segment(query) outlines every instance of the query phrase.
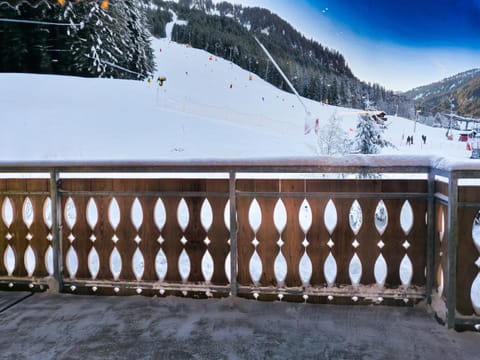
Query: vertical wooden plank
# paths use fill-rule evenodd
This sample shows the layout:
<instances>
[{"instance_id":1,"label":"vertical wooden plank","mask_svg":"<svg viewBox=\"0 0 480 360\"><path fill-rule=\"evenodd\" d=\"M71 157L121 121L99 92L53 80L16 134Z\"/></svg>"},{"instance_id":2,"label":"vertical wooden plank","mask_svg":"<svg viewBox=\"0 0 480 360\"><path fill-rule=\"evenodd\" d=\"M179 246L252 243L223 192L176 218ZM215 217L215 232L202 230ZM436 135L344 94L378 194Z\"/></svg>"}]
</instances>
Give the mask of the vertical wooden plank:
<instances>
[{"instance_id":1,"label":"vertical wooden plank","mask_svg":"<svg viewBox=\"0 0 480 360\"><path fill-rule=\"evenodd\" d=\"M281 183L282 199L287 211L287 224L282 234L282 238L285 243L282 250L287 262L287 274L285 284L288 287L294 287L302 285L299 269L300 260L305 250L302 244L303 240L308 237L308 233L312 229L310 228L305 235L300 226L299 217L300 209L304 199L302 198L288 198L288 192L306 192L305 180L283 180ZM311 210L312 206L308 198L309 205ZM312 227L313 225L313 210L312 212Z\"/></svg>"},{"instance_id":2,"label":"vertical wooden plank","mask_svg":"<svg viewBox=\"0 0 480 360\"><path fill-rule=\"evenodd\" d=\"M116 246L120 254L122 261L122 269L119 278L120 280L135 281L136 277L134 273L132 264L133 256L137 248L137 244L134 240L136 236L136 231L132 223L131 214L132 205L135 198L131 196L117 196L115 197L120 209L120 222L115 232L118 239ZM120 185L115 184L115 189Z\"/></svg>"},{"instance_id":3,"label":"vertical wooden plank","mask_svg":"<svg viewBox=\"0 0 480 360\"><path fill-rule=\"evenodd\" d=\"M380 250L377 245L380 240L380 235L379 235L375 225L375 211L380 199L360 199L359 203L362 210L362 215L363 219L361 228L355 238L358 241L359 245L356 251L362 265L362 269L361 284L367 285L376 283L374 272L374 265L380 253Z\"/></svg>"},{"instance_id":4,"label":"vertical wooden plank","mask_svg":"<svg viewBox=\"0 0 480 360\"><path fill-rule=\"evenodd\" d=\"M23 277L27 276L27 272L25 268L24 259L25 251L28 246L28 240L26 240L26 236L29 232L23 218L23 206L27 196L11 196L11 200L13 204L14 212L14 219L11 226L13 238L9 242L15 254L15 269L12 276ZM24 181L19 181L19 186L24 188L21 190L26 190Z\"/></svg>"},{"instance_id":5,"label":"vertical wooden plank","mask_svg":"<svg viewBox=\"0 0 480 360\"><path fill-rule=\"evenodd\" d=\"M337 217L338 221L337 226L333 232L331 237L334 244L331 251L334 258L337 264L337 270L336 285L347 285L351 284L349 273L349 264L355 252L355 250L352 244L355 238L355 236L349 224L349 217L350 209L354 201L353 199L334 198L333 201L337 210Z\"/></svg>"},{"instance_id":6,"label":"vertical wooden plank","mask_svg":"<svg viewBox=\"0 0 480 360\"><path fill-rule=\"evenodd\" d=\"M61 242L60 246L62 250L62 264L65 264L62 268L62 272L61 277L69 279L70 275L68 269L67 255L69 250L71 246L70 241L67 239L71 231L68 226L65 220L65 214L66 204L69 197L61 197L61 203L59 216L63 224L61 230Z\"/></svg>"},{"instance_id":7,"label":"vertical wooden plank","mask_svg":"<svg viewBox=\"0 0 480 360\"><path fill-rule=\"evenodd\" d=\"M141 239L139 246L138 246L144 258L144 273L142 279L145 281L157 281L158 279L155 268L155 260L160 248L158 240L160 232L155 224L154 215L154 211L157 200L157 197L150 197L144 196L139 198L142 207L143 215L143 222L138 230L138 234Z\"/></svg>"},{"instance_id":8,"label":"vertical wooden plank","mask_svg":"<svg viewBox=\"0 0 480 360\"><path fill-rule=\"evenodd\" d=\"M312 276L310 282L311 286L323 286L326 282L324 274L324 267L325 261L331 251L327 244L329 241L331 236L325 226L324 218L325 214L325 209L329 199L320 199L310 198L309 203L311 207L313 220L311 229L307 234L307 239L309 246L305 249L312 263Z\"/></svg>"},{"instance_id":9,"label":"vertical wooden plank","mask_svg":"<svg viewBox=\"0 0 480 360\"><path fill-rule=\"evenodd\" d=\"M279 246L276 244L279 238L279 234L274 225L273 218L273 213L275 205L278 200L277 198L256 198L260 206L262 219L260 227L257 232L256 237L259 242L257 249L257 253L259 254L262 264L262 275L260 281L260 286L273 286L277 284L277 282L274 271L274 262L280 250ZM257 187L266 185L266 183L260 185L257 181Z\"/></svg>"},{"instance_id":10,"label":"vertical wooden plank","mask_svg":"<svg viewBox=\"0 0 480 360\"><path fill-rule=\"evenodd\" d=\"M164 197L162 199L165 206L166 214L166 222L161 234L165 241L162 245L162 247L167 259L167 274L165 280L171 282L182 282L178 265L179 257L183 249L183 245L180 241L183 235L182 231L178 223L177 216L177 211L181 198L177 197Z\"/></svg>"},{"instance_id":11,"label":"vertical wooden plank","mask_svg":"<svg viewBox=\"0 0 480 360\"><path fill-rule=\"evenodd\" d=\"M241 196L237 198L237 223L238 227L237 244L238 274L238 284L243 285L252 285L253 283L250 276L249 269L249 262L253 254L255 249L252 243L255 235L249 223L248 215L251 204L254 198L252 197L247 197ZM243 180L237 180L237 191L254 191L255 185L255 181L250 179L246 180L242 179ZM233 216L231 211L230 216Z\"/></svg>"},{"instance_id":12,"label":"vertical wooden plank","mask_svg":"<svg viewBox=\"0 0 480 360\"><path fill-rule=\"evenodd\" d=\"M248 217L248 210L254 198L248 197L239 197L237 200L238 234L237 238L238 260L238 283L241 285L250 285L253 283L250 276L249 269L249 262L254 253L255 248L252 243L255 235L249 224Z\"/></svg>"},{"instance_id":13,"label":"vertical wooden plank","mask_svg":"<svg viewBox=\"0 0 480 360\"><path fill-rule=\"evenodd\" d=\"M208 198L212 208L213 218L212 224L207 234L209 239L211 242L208 249L213 259L214 269L213 275L211 281L212 284L217 285L226 285L228 281L225 270L225 262L230 249L228 242L230 235L226 227L224 216L225 208L227 205L228 198L214 197ZM233 214L236 220L235 211ZM236 268L236 261L234 261L235 265L235 270ZM236 270L234 275L236 279ZM227 270L231 272L231 268ZM236 236L236 230L234 229L235 234ZM232 244L232 240L229 242ZM236 250L235 252L235 258L236 256Z\"/></svg>"},{"instance_id":14,"label":"vertical wooden plank","mask_svg":"<svg viewBox=\"0 0 480 360\"><path fill-rule=\"evenodd\" d=\"M412 285L420 286L424 286L426 283L427 249L428 238L427 233L427 225L426 220L428 205L427 201L423 199L411 199L410 203L412 207L414 220L413 227L407 238L408 242L410 243L410 247L406 251L412 263L413 267Z\"/></svg>"},{"instance_id":15,"label":"vertical wooden plank","mask_svg":"<svg viewBox=\"0 0 480 360\"><path fill-rule=\"evenodd\" d=\"M114 242L112 240L114 233L114 231L109 221L108 214L110 204L113 198L112 196L94 196L94 200L97 207L98 215L98 221L92 232L96 239L93 245L95 248L99 256L99 271L97 277L100 280L112 280L113 276L110 267L110 257L115 246ZM94 180L92 186L104 185Z\"/></svg>"},{"instance_id":16,"label":"vertical wooden plank","mask_svg":"<svg viewBox=\"0 0 480 360\"><path fill-rule=\"evenodd\" d=\"M88 267L88 256L92 248L92 242L90 239L90 229L88 223L87 224L86 210L89 198L84 196L75 196L71 198L74 201L77 217L71 233L76 239L70 245L75 249L78 259L78 270L76 276L79 279L91 279L91 274ZM67 230L67 225L63 228ZM68 234L66 234L66 230L65 234L68 238Z\"/></svg>"},{"instance_id":17,"label":"vertical wooden plank","mask_svg":"<svg viewBox=\"0 0 480 360\"><path fill-rule=\"evenodd\" d=\"M388 213L388 225L382 237L382 241L386 244L382 250L382 252L387 264L387 277L385 285L387 287L397 287L401 285L400 274L399 276L400 264L405 254L405 249L402 245L407 237L401 226L400 220L401 214L401 210L405 202L405 199L383 199Z\"/></svg>"},{"instance_id":18,"label":"vertical wooden plank","mask_svg":"<svg viewBox=\"0 0 480 360\"><path fill-rule=\"evenodd\" d=\"M34 220L30 228L30 232L33 237L29 242L35 254L35 270L33 276L38 277L43 277L48 276L45 263L45 255L49 245L49 241L46 239L49 232L47 227L44 222L43 215L43 208L46 197L42 196L32 196L31 199L34 211Z\"/></svg>"},{"instance_id":19,"label":"vertical wooden plank","mask_svg":"<svg viewBox=\"0 0 480 360\"><path fill-rule=\"evenodd\" d=\"M201 209L205 198L195 197L191 197L189 198L185 198L189 212L189 222L187 227L185 230L184 235L187 241L184 247L190 259L190 267L189 282L204 282L204 277L202 271L202 259L206 251L207 247L204 242L207 234L201 223Z\"/></svg>"}]
</instances>

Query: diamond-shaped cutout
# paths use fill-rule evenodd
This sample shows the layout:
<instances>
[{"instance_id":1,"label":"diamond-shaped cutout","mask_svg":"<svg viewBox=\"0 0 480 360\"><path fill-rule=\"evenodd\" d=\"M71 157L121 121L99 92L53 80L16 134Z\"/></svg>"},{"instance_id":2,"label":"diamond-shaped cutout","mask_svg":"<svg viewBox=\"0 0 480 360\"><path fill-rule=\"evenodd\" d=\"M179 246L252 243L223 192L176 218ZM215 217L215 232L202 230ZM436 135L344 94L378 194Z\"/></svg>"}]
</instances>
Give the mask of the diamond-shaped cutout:
<instances>
[{"instance_id":1,"label":"diamond-shaped cutout","mask_svg":"<svg viewBox=\"0 0 480 360\"><path fill-rule=\"evenodd\" d=\"M352 244L352 245L355 249L359 247L360 243L355 239L353 243Z\"/></svg>"},{"instance_id":2,"label":"diamond-shaped cutout","mask_svg":"<svg viewBox=\"0 0 480 360\"><path fill-rule=\"evenodd\" d=\"M480 256L475 263L478 268L480 268Z\"/></svg>"},{"instance_id":3,"label":"diamond-shaped cutout","mask_svg":"<svg viewBox=\"0 0 480 360\"><path fill-rule=\"evenodd\" d=\"M277 245L280 247L282 247L284 244L283 240L281 238L277 241Z\"/></svg>"},{"instance_id":4,"label":"diamond-shaped cutout","mask_svg":"<svg viewBox=\"0 0 480 360\"><path fill-rule=\"evenodd\" d=\"M381 239L377 244L377 245L380 249L384 249L382 248L386 245L385 244Z\"/></svg>"},{"instance_id":5,"label":"diamond-shaped cutout","mask_svg":"<svg viewBox=\"0 0 480 360\"><path fill-rule=\"evenodd\" d=\"M71 243L72 242L76 239L75 238L71 232L69 236L68 235L68 239Z\"/></svg>"},{"instance_id":6,"label":"diamond-shaped cutout","mask_svg":"<svg viewBox=\"0 0 480 360\"><path fill-rule=\"evenodd\" d=\"M48 241L52 241L53 240L53 236L50 232L46 237L46 238Z\"/></svg>"},{"instance_id":7,"label":"diamond-shaped cutout","mask_svg":"<svg viewBox=\"0 0 480 360\"><path fill-rule=\"evenodd\" d=\"M11 235L13 234L7 233L5 237L7 240L11 240L13 236Z\"/></svg>"},{"instance_id":8,"label":"diamond-shaped cutout","mask_svg":"<svg viewBox=\"0 0 480 360\"><path fill-rule=\"evenodd\" d=\"M253 247L257 247L259 245L259 241L255 238L254 239L252 242L252 244L255 246Z\"/></svg>"},{"instance_id":9,"label":"diamond-shaped cutout","mask_svg":"<svg viewBox=\"0 0 480 360\"><path fill-rule=\"evenodd\" d=\"M119 239L116 235L115 233L112 238L112 241L115 243L117 243Z\"/></svg>"},{"instance_id":10,"label":"diamond-shaped cutout","mask_svg":"<svg viewBox=\"0 0 480 360\"><path fill-rule=\"evenodd\" d=\"M162 236L159 236L158 240L157 238L157 241L159 244L163 244L165 241L163 237Z\"/></svg>"},{"instance_id":11,"label":"diamond-shaped cutout","mask_svg":"<svg viewBox=\"0 0 480 360\"><path fill-rule=\"evenodd\" d=\"M206 246L210 246L208 245L212 242L211 241L208 237L204 239L204 242Z\"/></svg>"},{"instance_id":12,"label":"diamond-shaped cutout","mask_svg":"<svg viewBox=\"0 0 480 360\"><path fill-rule=\"evenodd\" d=\"M305 238L302 243L302 244L305 248L309 246L309 244L310 244L306 238Z\"/></svg>"},{"instance_id":13,"label":"diamond-shaped cutout","mask_svg":"<svg viewBox=\"0 0 480 360\"><path fill-rule=\"evenodd\" d=\"M410 246L410 244L407 240L402 244L402 245L407 251Z\"/></svg>"},{"instance_id":14,"label":"diamond-shaped cutout","mask_svg":"<svg viewBox=\"0 0 480 360\"><path fill-rule=\"evenodd\" d=\"M230 238L227 242L228 245L232 244L231 243Z\"/></svg>"},{"instance_id":15,"label":"diamond-shaped cutout","mask_svg":"<svg viewBox=\"0 0 480 360\"><path fill-rule=\"evenodd\" d=\"M32 240L33 236L31 233L29 233L26 235L26 239L29 241Z\"/></svg>"},{"instance_id":16,"label":"diamond-shaped cutout","mask_svg":"<svg viewBox=\"0 0 480 360\"><path fill-rule=\"evenodd\" d=\"M329 239L328 243L327 241L327 246L330 248L334 248L332 247L336 244L331 240L333 239Z\"/></svg>"},{"instance_id":17,"label":"diamond-shaped cutout","mask_svg":"<svg viewBox=\"0 0 480 360\"><path fill-rule=\"evenodd\" d=\"M184 237L183 236L181 240L180 240L183 245L184 245L189 241Z\"/></svg>"},{"instance_id":18,"label":"diamond-shaped cutout","mask_svg":"<svg viewBox=\"0 0 480 360\"><path fill-rule=\"evenodd\" d=\"M96 236L93 234L92 234L89 239L93 242L97 241L96 240Z\"/></svg>"},{"instance_id":19,"label":"diamond-shaped cutout","mask_svg":"<svg viewBox=\"0 0 480 360\"><path fill-rule=\"evenodd\" d=\"M139 236L138 234L134 239L134 240L138 245L142 240Z\"/></svg>"}]
</instances>

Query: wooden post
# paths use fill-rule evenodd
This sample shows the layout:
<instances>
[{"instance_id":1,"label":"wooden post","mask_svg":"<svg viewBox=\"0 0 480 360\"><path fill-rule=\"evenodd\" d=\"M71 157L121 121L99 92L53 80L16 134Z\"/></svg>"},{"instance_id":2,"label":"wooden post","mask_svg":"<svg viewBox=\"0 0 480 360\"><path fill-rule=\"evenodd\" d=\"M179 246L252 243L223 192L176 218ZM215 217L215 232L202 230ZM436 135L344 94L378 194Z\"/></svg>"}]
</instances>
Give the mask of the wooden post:
<instances>
[{"instance_id":1,"label":"wooden post","mask_svg":"<svg viewBox=\"0 0 480 360\"><path fill-rule=\"evenodd\" d=\"M238 291L237 280L237 265L238 261L237 256L237 225L236 202L236 176L235 171L231 170L229 180L230 214L230 274L231 296L236 296Z\"/></svg>"},{"instance_id":2,"label":"wooden post","mask_svg":"<svg viewBox=\"0 0 480 360\"><path fill-rule=\"evenodd\" d=\"M57 283L59 293L63 291L63 264L61 228L61 201L58 192L59 172L53 168L50 173L50 189L52 208L52 223L53 245L53 255L54 277Z\"/></svg>"},{"instance_id":3,"label":"wooden post","mask_svg":"<svg viewBox=\"0 0 480 360\"><path fill-rule=\"evenodd\" d=\"M428 175L428 188L427 221L427 230L426 253L426 293L427 303L431 304L435 275L435 201L434 197L435 189L435 176L431 169Z\"/></svg>"},{"instance_id":4,"label":"wooden post","mask_svg":"<svg viewBox=\"0 0 480 360\"><path fill-rule=\"evenodd\" d=\"M449 199L448 210L448 217L447 256L447 317L447 328L454 328L455 324L456 298L456 278L458 230L458 180L456 172L451 172L449 177L448 192Z\"/></svg>"}]
</instances>

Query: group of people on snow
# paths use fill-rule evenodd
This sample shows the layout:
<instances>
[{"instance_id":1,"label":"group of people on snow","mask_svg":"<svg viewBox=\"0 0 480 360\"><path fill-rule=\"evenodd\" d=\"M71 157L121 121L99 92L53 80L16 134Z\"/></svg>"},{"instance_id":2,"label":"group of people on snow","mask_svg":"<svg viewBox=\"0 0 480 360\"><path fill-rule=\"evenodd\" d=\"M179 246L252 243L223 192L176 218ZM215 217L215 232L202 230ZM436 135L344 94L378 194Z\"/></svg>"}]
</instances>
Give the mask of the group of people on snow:
<instances>
[{"instance_id":1,"label":"group of people on snow","mask_svg":"<svg viewBox=\"0 0 480 360\"><path fill-rule=\"evenodd\" d=\"M413 145L413 141L414 139L412 134L411 136L407 136L406 143L408 145ZM421 138L424 145L425 144L426 144L427 137L425 136L427 135L422 134Z\"/></svg>"}]
</instances>

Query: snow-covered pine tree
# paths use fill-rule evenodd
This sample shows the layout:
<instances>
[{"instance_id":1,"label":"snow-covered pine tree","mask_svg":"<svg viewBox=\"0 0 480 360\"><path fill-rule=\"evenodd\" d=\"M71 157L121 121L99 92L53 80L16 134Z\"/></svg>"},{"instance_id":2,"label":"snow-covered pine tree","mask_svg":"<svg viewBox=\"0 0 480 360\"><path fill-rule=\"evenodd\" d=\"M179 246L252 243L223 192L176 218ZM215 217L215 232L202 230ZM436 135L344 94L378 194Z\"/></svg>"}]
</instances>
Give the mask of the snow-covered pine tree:
<instances>
[{"instance_id":1,"label":"snow-covered pine tree","mask_svg":"<svg viewBox=\"0 0 480 360\"><path fill-rule=\"evenodd\" d=\"M68 3L64 13L64 21L72 22L71 33L71 42L70 47L72 52L74 72L81 75L130 79L143 79L154 71L153 54L149 40L149 35L143 10L139 3L134 0L119 0L111 3L107 10L103 10L98 2L86 2ZM73 25L74 24L81 24L81 26Z\"/></svg>"},{"instance_id":2,"label":"snow-covered pine tree","mask_svg":"<svg viewBox=\"0 0 480 360\"><path fill-rule=\"evenodd\" d=\"M139 0L118 0L116 3L116 18L120 26L119 30L122 35L120 40L119 47L124 54L118 63L118 65L137 73L137 75L126 72L124 75L125 78L144 78L153 72L154 68L153 52L151 47L150 38L150 34L147 29L147 20L143 8Z\"/></svg>"},{"instance_id":3,"label":"snow-covered pine tree","mask_svg":"<svg viewBox=\"0 0 480 360\"><path fill-rule=\"evenodd\" d=\"M387 147L389 146L393 147L393 144L383 139L381 135L382 135L383 131L368 115L359 115L359 121L357 125L356 130L355 143L359 153L364 154L377 154L381 148Z\"/></svg>"},{"instance_id":4,"label":"snow-covered pine tree","mask_svg":"<svg viewBox=\"0 0 480 360\"><path fill-rule=\"evenodd\" d=\"M340 125L341 121L334 113L328 120L327 123L320 128L317 135L317 152L322 155L339 156L344 155L350 152L350 142L348 138L347 132L344 131Z\"/></svg>"},{"instance_id":5,"label":"snow-covered pine tree","mask_svg":"<svg viewBox=\"0 0 480 360\"><path fill-rule=\"evenodd\" d=\"M76 3L68 2L63 13L63 20L72 24L70 31L70 48L72 52L72 72L77 74L86 76L109 77L117 75L118 70L108 66L104 61L113 63L117 63L119 58L122 54L116 45L115 32L116 20L111 16L109 12L102 10L99 3L95 2L86 2L82 1Z\"/></svg>"}]
</instances>

